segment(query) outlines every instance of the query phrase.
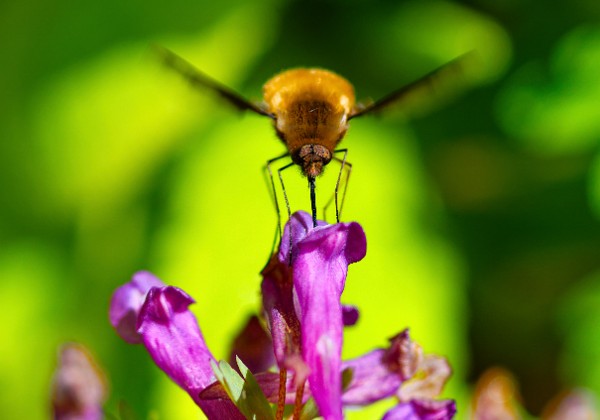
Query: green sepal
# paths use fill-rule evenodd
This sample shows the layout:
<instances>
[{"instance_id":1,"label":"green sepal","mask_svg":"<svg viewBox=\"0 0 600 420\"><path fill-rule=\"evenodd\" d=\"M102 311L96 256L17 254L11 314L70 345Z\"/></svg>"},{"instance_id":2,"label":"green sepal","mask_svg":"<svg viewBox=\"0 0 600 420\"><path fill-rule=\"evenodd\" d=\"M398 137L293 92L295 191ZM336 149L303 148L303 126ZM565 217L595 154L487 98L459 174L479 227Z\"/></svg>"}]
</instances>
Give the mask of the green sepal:
<instances>
[{"instance_id":1,"label":"green sepal","mask_svg":"<svg viewBox=\"0 0 600 420\"><path fill-rule=\"evenodd\" d=\"M229 397L244 416L248 419L261 419L269 420L274 419L274 413L272 408L258 384L255 378L252 374L239 358L237 358L237 363L242 376L236 371L225 361L220 361L218 366L212 361L213 370L218 380L223 386Z\"/></svg>"}]
</instances>

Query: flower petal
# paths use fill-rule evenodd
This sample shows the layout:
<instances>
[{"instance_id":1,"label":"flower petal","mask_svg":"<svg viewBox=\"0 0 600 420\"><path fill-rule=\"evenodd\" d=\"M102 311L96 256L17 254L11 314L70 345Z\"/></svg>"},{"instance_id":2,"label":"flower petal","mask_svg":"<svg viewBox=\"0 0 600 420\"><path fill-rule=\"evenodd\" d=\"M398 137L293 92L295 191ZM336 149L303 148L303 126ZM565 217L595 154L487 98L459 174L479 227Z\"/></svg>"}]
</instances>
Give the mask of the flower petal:
<instances>
[{"instance_id":1,"label":"flower petal","mask_svg":"<svg viewBox=\"0 0 600 420\"><path fill-rule=\"evenodd\" d=\"M117 288L113 294L111 300L109 312L109 318L111 323L121 338L132 344L138 344L142 341L137 331L137 321L139 313L148 292L153 287L161 287L166 286L160 280L151 273L146 271L141 271L134 274L131 281Z\"/></svg>"},{"instance_id":2,"label":"flower petal","mask_svg":"<svg viewBox=\"0 0 600 420\"><path fill-rule=\"evenodd\" d=\"M280 261L274 256L262 272L263 278L261 287L264 311L272 337L274 354L279 368L284 369L286 365L286 359L300 354L300 326L294 307L292 291L292 282L291 271L286 263Z\"/></svg>"},{"instance_id":3,"label":"flower petal","mask_svg":"<svg viewBox=\"0 0 600 420\"><path fill-rule=\"evenodd\" d=\"M301 241L307 234L313 230L313 223L311 215L302 211L300 211L293 214L284 229L284 233L281 241L278 256L280 262L287 263L290 261L290 255L294 255L296 251L295 247L297 243ZM317 223L318 227L326 226L328 225L324 222L320 220Z\"/></svg>"},{"instance_id":4,"label":"flower petal","mask_svg":"<svg viewBox=\"0 0 600 420\"><path fill-rule=\"evenodd\" d=\"M405 329L400 333L390 339L390 347L385 356L385 363L393 370L397 371L402 377L405 380L412 378L420 367L423 359L423 352L421 347L415 342L410 339L409 330Z\"/></svg>"},{"instance_id":5,"label":"flower petal","mask_svg":"<svg viewBox=\"0 0 600 420\"><path fill-rule=\"evenodd\" d=\"M366 238L360 225L356 223L340 224L311 228L310 217L307 213L296 213L286 228L286 233L292 232L292 249L291 254L295 300L302 333L302 357L310 369L309 380L310 389L321 414L325 419L342 419L341 386L341 356L343 321L340 299L345 283L348 265L363 258L366 252Z\"/></svg>"},{"instance_id":6,"label":"flower petal","mask_svg":"<svg viewBox=\"0 0 600 420\"><path fill-rule=\"evenodd\" d=\"M348 305L342 305L342 313L344 326L352 326L356 324L359 318L359 311L357 307L356 306Z\"/></svg>"},{"instance_id":7,"label":"flower petal","mask_svg":"<svg viewBox=\"0 0 600 420\"><path fill-rule=\"evenodd\" d=\"M279 374L270 372L263 372L256 375L256 379L259 385L269 402L277 404L279 396L278 394L279 390ZM294 404L296 397L296 385L291 377L286 379L286 404ZM303 396L303 402L306 402L310 398L310 393L307 389Z\"/></svg>"},{"instance_id":8,"label":"flower petal","mask_svg":"<svg viewBox=\"0 0 600 420\"><path fill-rule=\"evenodd\" d=\"M444 386L452 373L450 366L445 358L433 355L425 355L419 367L420 374L415 378L402 384L397 395L400 401L408 401L412 399L432 399L436 397L441 393Z\"/></svg>"},{"instance_id":9,"label":"flower petal","mask_svg":"<svg viewBox=\"0 0 600 420\"><path fill-rule=\"evenodd\" d=\"M422 352L420 346L410 340L408 329L390 339L390 345L388 349L377 349L355 359L348 360L343 363L343 369L351 368L352 372L352 380L342 396L344 405L365 405L394 395L398 390L404 381L410 378L415 374L422 358Z\"/></svg>"},{"instance_id":10,"label":"flower petal","mask_svg":"<svg viewBox=\"0 0 600 420\"><path fill-rule=\"evenodd\" d=\"M383 361L386 350L382 349L377 349L357 358L343 362L343 369L349 368L352 369L352 379L348 387L343 393L342 400L344 405L357 406L369 404L394 395L402 383L403 379L397 372L390 370Z\"/></svg>"},{"instance_id":11,"label":"flower petal","mask_svg":"<svg viewBox=\"0 0 600 420\"><path fill-rule=\"evenodd\" d=\"M441 400L437 401L431 400L412 400L409 402L400 403L385 414L382 420L448 420L452 419L456 412L456 406L454 401L450 400Z\"/></svg>"},{"instance_id":12,"label":"flower petal","mask_svg":"<svg viewBox=\"0 0 600 420\"><path fill-rule=\"evenodd\" d=\"M188 393L210 419L235 419L243 417L230 400L204 400L199 397L200 392L216 380L211 365L215 360L207 347L194 315L189 311L188 306L195 301L183 291L175 287L168 286L160 288L152 288L149 292L140 313L138 321L138 330L147 349L154 361L168 376Z\"/></svg>"},{"instance_id":13,"label":"flower petal","mask_svg":"<svg viewBox=\"0 0 600 420\"><path fill-rule=\"evenodd\" d=\"M236 357L239 357L252 373L262 372L267 370L275 363L272 340L263 327L258 317L253 314L248 320L242 331L234 340L230 354L229 363L232 367L237 368Z\"/></svg>"}]
</instances>

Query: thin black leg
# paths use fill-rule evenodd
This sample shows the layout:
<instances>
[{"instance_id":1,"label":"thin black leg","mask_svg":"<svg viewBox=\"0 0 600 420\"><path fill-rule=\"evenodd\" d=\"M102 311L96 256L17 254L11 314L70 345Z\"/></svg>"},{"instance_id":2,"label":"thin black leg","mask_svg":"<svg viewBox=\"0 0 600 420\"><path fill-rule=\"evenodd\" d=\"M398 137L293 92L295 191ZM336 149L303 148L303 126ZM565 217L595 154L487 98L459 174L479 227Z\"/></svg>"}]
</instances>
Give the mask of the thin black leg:
<instances>
[{"instance_id":1,"label":"thin black leg","mask_svg":"<svg viewBox=\"0 0 600 420\"><path fill-rule=\"evenodd\" d=\"M339 153L343 153L343 159L333 156L333 159L341 164L337 179L335 188L334 193L331 197L326 204L323 209L324 218L326 218L326 213L333 200L335 202L336 214L336 222L339 223L341 215L345 201L346 196L347 188L352 170L352 164L346 160L348 149L340 149L334 151L334 154ZM342 176L345 168L347 171L347 175L344 182L341 204L338 207L338 202L339 188L342 181Z\"/></svg>"},{"instance_id":2,"label":"thin black leg","mask_svg":"<svg viewBox=\"0 0 600 420\"><path fill-rule=\"evenodd\" d=\"M289 153L284 154L268 160L263 170L266 169L269 178L270 188L272 192L272 196L277 216L277 220L276 239L278 235L281 241L282 233L281 218L279 205L272 171L271 166L273 163L284 158L289 157ZM276 238L274 241L273 250L275 247Z\"/></svg>"}]
</instances>

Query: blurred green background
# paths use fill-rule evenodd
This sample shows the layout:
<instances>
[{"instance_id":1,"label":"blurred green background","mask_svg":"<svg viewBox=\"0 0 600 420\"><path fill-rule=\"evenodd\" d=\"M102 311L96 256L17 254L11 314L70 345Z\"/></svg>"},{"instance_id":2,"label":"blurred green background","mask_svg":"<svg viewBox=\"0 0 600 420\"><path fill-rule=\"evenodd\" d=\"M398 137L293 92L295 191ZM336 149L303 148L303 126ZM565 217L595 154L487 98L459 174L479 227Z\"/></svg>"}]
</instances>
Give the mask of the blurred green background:
<instances>
[{"instance_id":1,"label":"blurred green background","mask_svg":"<svg viewBox=\"0 0 600 420\"><path fill-rule=\"evenodd\" d=\"M481 58L468 91L415 119L365 117L354 121L344 142L354 169L342 218L361 222L368 236L368 257L350 269L343 301L359 305L363 315L358 325L346 332L346 357L366 352L407 326L426 351L448 356L456 372L444 395L459 398L459 418L465 418L471 384L487 366L502 365L517 375L526 407L535 414L559 391L577 385L600 392L600 2L594 1L475 0L462 2L418 1L302 1L92 2L27 0L0 4L0 261L2 342L0 349L0 416L4 419L41 419L49 417L49 388L58 345L72 339L90 347L105 370L111 383L110 412L124 399L142 419L152 412L164 419L200 418L195 405L152 364L143 347L127 345L116 336L106 318L111 292L139 269L150 269L166 282L185 288L198 302L194 307L207 341L218 358L225 358L233 336L259 304L259 272L267 259L277 222L261 167L284 150L267 120L253 115L240 116L210 95L193 91L175 75L160 67L149 52L150 44L164 45L250 98L259 99L261 85L280 70L296 66L315 66L334 70L354 83L359 98L379 97L463 53L475 49ZM306 182L295 169L285 174L294 207L306 208ZM335 169L319 181L320 200L326 199ZM352 418L377 418L389 403L385 403Z\"/></svg>"}]
</instances>

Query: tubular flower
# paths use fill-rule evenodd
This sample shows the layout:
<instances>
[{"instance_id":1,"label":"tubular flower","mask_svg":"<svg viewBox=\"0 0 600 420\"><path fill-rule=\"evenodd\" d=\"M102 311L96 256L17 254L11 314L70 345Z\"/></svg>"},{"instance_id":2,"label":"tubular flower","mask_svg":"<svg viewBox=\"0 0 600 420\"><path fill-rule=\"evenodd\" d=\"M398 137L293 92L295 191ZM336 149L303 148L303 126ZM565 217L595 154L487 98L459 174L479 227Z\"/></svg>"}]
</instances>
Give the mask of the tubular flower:
<instances>
[{"instance_id":1,"label":"tubular flower","mask_svg":"<svg viewBox=\"0 0 600 420\"><path fill-rule=\"evenodd\" d=\"M366 252L366 236L358 223L342 223L312 227L312 219L307 213L299 212L293 215L284 232L279 252L263 272L264 279L262 286L264 307L271 330L277 362L280 368L292 368L296 375L308 372L308 384L320 413L326 419L342 419L342 400L341 354L343 337L344 311L340 302L349 265L362 259ZM296 384L303 382L303 378L296 377ZM302 364L298 362L296 355L301 355ZM352 314L351 309L344 312Z\"/></svg>"},{"instance_id":2,"label":"tubular flower","mask_svg":"<svg viewBox=\"0 0 600 420\"><path fill-rule=\"evenodd\" d=\"M387 397L396 397L400 404L386 415L386 419L450 419L455 411L453 402L433 400L451 372L444 360L423 355L419 346L411 341L406 330L391 339L389 348L374 350L358 358L343 362L341 356L344 326L353 325L358 319L358 308L340 304L349 265L362 259L366 252L366 237L358 223L320 224L315 228L308 213L300 212L294 214L285 229L280 248L263 271L262 291L264 322L253 316L234 343L233 354L242 360L237 379L226 376L234 370L216 362L206 345L195 318L187 307L195 301L182 290L165 285L149 273L137 273L131 282L116 290L111 303L110 320L117 331L126 341L143 343L158 366L174 381L187 392L210 419L265 418L283 418L283 404L295 404L294 416L299 415L301 406L303 418L343 419L343 406L363 406ZM314 401L314 414L306 403L310 399ZM279 374L268 370L274 363L279 369ZM261 398L247 397L258 389ZM269 403L277 404L276 414L269 407ZM261 331L265 322L270 335Z\"/></svg>"},{"instance_id":3,"label":"tubular flower","mask_svg":"<svg viewBox=\"0 0 600 420\"><path fill-rule=\"evenodd\" d=\"M166 285L151 273L146 271L141 271L134 274L131 281L117 288L113 294L111 301L109 313L109 318L111 323L121 337L126 341L132 344L142 343L142 339L137 329L138 316L148 293L152 287L162 287Z\"/></svg>"},{"instance_id":4,"label":"tubular flower","mask_svg":"<svg viewBox=\"0 0 600 420\"><path fill-rule=\"evenodd\" d=\"M451 419L456 411L454 402L449 400L443 401L433 400L441 391L451 372L450 368L444 358L430 355L423 355L421 347L410 339L407 329L390 339L390 346L386 349L376 349L358 358L343 362L343 368L352 370L352 379L342 397L344 405L357 406L366 405L395 395L399 399L399 404L388 412L383 418L387 420L442 420Z\"/></svg>"},{"instance_id":5,"label":"tubular flower","mask_svg":"<svg viewBox=\"0 0 600 420\"><path fill-rule=\"evenodd\" d=\"M149 273L141 272L133 276L132 281L117 289L111 301L110 314L111 323L124 340L130 342L130 325L124 330L128 332L123 335L123 326L130 323L132 314L137 314L135 330L154 361L171 379L187 392L207 416L212 419L244 419L230 399L217 399L205 400L200 398L200 392L216 381L211 364L216 362L205 342L195 317L187 307L195 301L182 290L171 286L155 286L163 283ZM142 300L136 298L141 295L146 297ZM118 318L119 313L123 318ZM125 312L122 308L128 308Z\"/></svg>"}]
</instances>

